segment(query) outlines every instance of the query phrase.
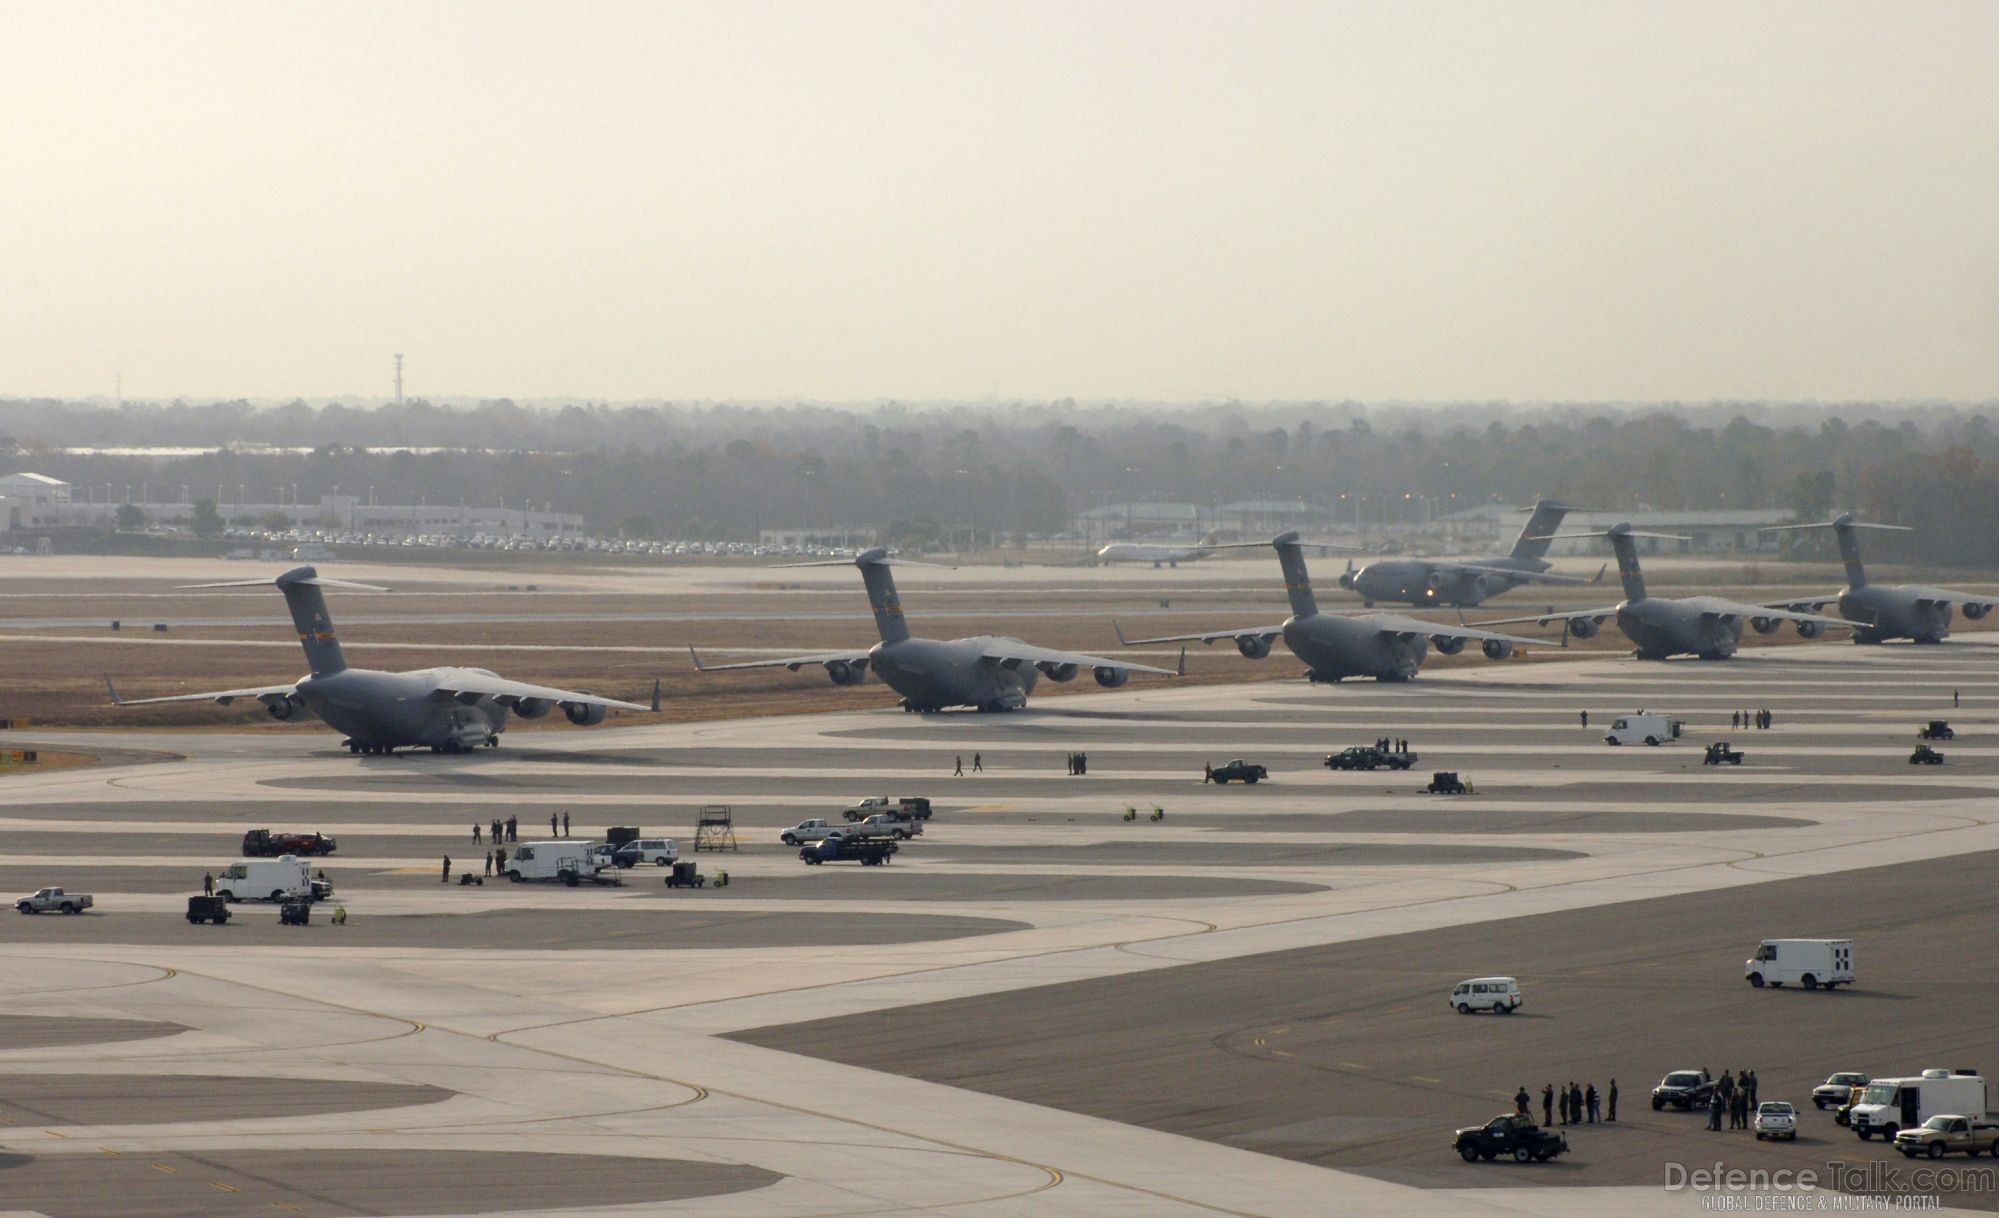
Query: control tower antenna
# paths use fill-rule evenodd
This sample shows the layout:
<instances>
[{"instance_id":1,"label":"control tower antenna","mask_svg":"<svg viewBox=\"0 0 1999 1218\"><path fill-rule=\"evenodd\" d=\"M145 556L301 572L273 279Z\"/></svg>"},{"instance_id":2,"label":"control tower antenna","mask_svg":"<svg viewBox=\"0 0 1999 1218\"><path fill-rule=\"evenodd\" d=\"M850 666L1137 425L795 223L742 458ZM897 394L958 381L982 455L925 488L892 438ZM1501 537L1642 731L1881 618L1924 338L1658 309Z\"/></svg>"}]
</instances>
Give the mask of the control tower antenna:
<instances>
[{"instance_id":1,"label":"control tower antenna","mask_svg":"<svg viewBox=\"0 0 1999 1218\"><path fill-rule=\"evenodd\" d=\"M403 363L404 357L402 353L396 353L394 357L395 369L395 404L400 407L404 403L403 386Z\"/></svg>"}]
</instances>

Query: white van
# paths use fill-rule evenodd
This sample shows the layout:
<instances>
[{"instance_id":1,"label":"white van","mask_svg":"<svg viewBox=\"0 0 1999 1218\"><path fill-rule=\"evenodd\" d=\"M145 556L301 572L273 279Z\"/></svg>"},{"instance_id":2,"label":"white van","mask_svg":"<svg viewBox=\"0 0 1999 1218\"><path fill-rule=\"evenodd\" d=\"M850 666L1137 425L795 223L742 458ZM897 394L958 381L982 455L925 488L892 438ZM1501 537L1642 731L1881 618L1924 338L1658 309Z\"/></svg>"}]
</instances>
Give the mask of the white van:
<instances>
[{"instance_id":1,"label":"white van","mask_svg":"<svg viewBox=\"0 0 1999 1218\"><path fill-rule=\"evenodd\" d=\"M512 881L555 880L572 871L582 880L593 879L601 868L598 856L593 855L593 844L579 839L525 842L507 862L504 871Z\"/></svg>"},{"instance_id":2,"label":"white van","mask_svg":"<svg viewBox=\"0 0 1999 1218\"><path fill-rule=\"evenodd\" d=\"M1683 726L1682 722L1667 715L1642 712L1617 717L1603 737L1606 743L1614 746L1632 743L1641 743L1654 746L1679 737Z\"/></svg>"},{"instance_id":3,"label":"white van","mask_svg":"<svg viewBox=\"0 0 1999 1218\"><path fill-rule=\"evenodd\" d=\"M316 894L308 863L296 856L286 855L273 859L247 859L229 864L216 878L215 893L228 901L313 899Z\"/></svg>"},{"instance_id":4,"label":"white van","mask_svg":"<svg viewBox=\"0 0 1999 1218\"><path fill-rule=\"evenodd\" d=\"M1458 983L1451 992L1449 1002L1460 1014L1469 1014L1479 1011L1488 1011L1499 1014L1511 1014L1521 1006L1523 999L1516 979L1511 977L1487 977L1471 979Z\"/></svg>"},{"instance_id":5,"label":"white van","mask_svg":"<svg viewBox=\"0 0 1999 1218\"><path fill-rule=\"evenodd\" d=\"M1745 962L1745 977L1752 986L1798 984L1807 989L1830 988L1854 982L1853 940L1778 939L1762 941L1754 955Z\"/></svg>"},{"instance_id":6,"label":"white van","mask_svg":"<svg viewBox=\"0 0 1999 1218\"><path fill-rule=\"evenodd\" d=\"M1985 1080L1979 1075L1931 1067L1915 1077L1874 1077L1859 1101L1849 1111L1849 1125L1861 1140L1869 1140L1877 1134L1891 1141L1898 1130L1919 1128L1930 1116L1968 1114L1977 1119L1987 1111L1988 1095Z\"/></svg>"}]
</instances>

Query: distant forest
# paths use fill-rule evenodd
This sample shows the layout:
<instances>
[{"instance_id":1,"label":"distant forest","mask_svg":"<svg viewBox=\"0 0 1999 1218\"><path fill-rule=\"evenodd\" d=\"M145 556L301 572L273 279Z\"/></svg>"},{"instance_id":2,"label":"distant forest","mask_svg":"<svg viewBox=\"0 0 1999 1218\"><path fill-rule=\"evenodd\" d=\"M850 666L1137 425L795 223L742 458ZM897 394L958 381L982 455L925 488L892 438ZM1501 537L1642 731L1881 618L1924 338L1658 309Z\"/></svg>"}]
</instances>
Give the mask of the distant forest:
<instances>
[{"instance_id":1,"label":"distant forest","mask_svg":"<svg viewBox=\"0 0 1999 1218\"><path fill-rule=\"evenodd\" d=\"M1988 407L1945 404L1382 405L1347 402L1169 405L1044 402L981 403L524 405L507 400L446 404L89 403L0 398L0 474L29 469L95 488L147 482L220 499L225 517L239 485L250 502L269 502L294 484L307 503L337 487L387 503L500 503L581 513L598 534L749 539L760 526L867 524L913 540L938 531L1047 534L1069 529L1078 510L1135 499L1218 504L1247 499L1298 499L1336 506L1341 522L1416 521L1463 507L1552 495L1600 508L1784 508L1808 519L1851 508L1876 521L1912 525L1911 556L1951 565L1999 565L1999 436ZM219 451L161 461L62 451L82 446L207 447L232 443L311 448L309 455ZM403 446L442 452L361 452Z\"/></svg>"}]
</instances>

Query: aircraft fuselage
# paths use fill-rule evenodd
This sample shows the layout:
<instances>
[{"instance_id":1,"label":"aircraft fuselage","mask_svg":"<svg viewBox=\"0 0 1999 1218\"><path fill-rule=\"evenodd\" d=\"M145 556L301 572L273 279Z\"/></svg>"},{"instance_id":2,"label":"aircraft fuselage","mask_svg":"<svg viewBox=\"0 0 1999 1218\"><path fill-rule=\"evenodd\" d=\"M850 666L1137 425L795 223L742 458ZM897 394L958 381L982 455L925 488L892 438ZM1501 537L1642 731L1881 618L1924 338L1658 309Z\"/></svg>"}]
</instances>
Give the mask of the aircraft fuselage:
<instances>
[{"instance_id":1,"label":"aircraft fuselage","mask_svg":"<svg viewBox=\"0 0 1999 1218\"><path fill-rule=\"evenodd\" d=\"M1294 616L1284 622L1281 634L1286 647L1307 665L1313 681L1336 681L1351 677L1372 677L1385 681L1407 681L1416 675L1428 651L1427 639L1420 635L1406 639L1385 633L1367 617L1349 618L1323 613L1304 617Z\"/></svg>"},{"instance_id":2,"label":"aircraft fuselage","mask_svg":"<svg viewBox=\"0 0 1999 1218\"><path fill-rule=\"evenodd\" d=\"M1693 654L1705 659L1726 659L1735 653L1745 625L1744 607L1714 598L1695 597L1679 599L1650 598L1624 601L1614 610L1618 627L1634 644L1638 659L1664 659L1672 655Z\"/></svg>"},{"instance_id":3,"label":"aircraft fuselage","mask_svg":"<svg viewBox=\"0 0 1999 1218\"><path fill-rule=\"evenodd\" d=\"M1473 608L1488 598L1527 582L1502 573L1455 570L1448 564L1403 559L1372 562L1340 581L1371 605L1377 602L1402 603L1420 607L1452 606ZM1546 561L1505 557L1476 560L1482 565L1538 574L1548 568Z\"/></svg>"},{"instance_id":4,"label":"aircraft fuselage","mask_svg":"<svg viewBox=\"0 0 1999 1218\"><path fill-rule=\"evenodd\" d=\"M308 676L297 683L296 698L319 719L346 734L352 742L366 749L425 746L456 751L486 744L503 731L509 710L485 695L469 703L436 692L447 670L435 669L397 673L349 668L323 676Z\"/></svg>"},{"instance_id":5,"label":"aircraft fuselage","mask_svg":"<svg viewBox=\"0 0 1999 1218\"><path fill-rule=\"evenodd\" d=\"M1022 708L1041 674L1033 665L1022 663L1012 668L985 660L992 638L978 637L950 641L912 638L876 644L870 651L870 666L882 682L901 696L907 710L928 711L955 706L970 706L985 710L1008 710Z\"/></svg>"},{"instance_id":6,"label":"aircraft fuselage","mask_svg":"<svg viewBox=\"0 0 1999 1218\"><path fill-rule=\"evenodd\" d=\"M1953 609L1949 602L1926 599L1921 588L1869 584L1844 590L1837 601L1841 617L1866 626L1853 632L1855 643L1879 643L1889 639L1908 638L1920 643L1937 643L1949 635Z\"/></svg>"}]
</instances>

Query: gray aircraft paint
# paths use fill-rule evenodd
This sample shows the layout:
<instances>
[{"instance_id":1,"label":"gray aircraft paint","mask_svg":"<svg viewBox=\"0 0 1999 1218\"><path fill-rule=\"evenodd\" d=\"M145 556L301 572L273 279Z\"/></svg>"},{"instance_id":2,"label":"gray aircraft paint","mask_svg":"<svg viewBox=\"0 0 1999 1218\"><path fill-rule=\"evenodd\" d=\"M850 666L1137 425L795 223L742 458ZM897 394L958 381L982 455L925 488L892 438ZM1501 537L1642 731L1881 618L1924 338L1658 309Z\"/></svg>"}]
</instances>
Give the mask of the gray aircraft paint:
<instances>
[{"instance_id":1,"label":"gray aircraft paint","mask_svg":"<svg viewBox=\"0 0 1999 1218\"><path fill-rule=\"evenodd\" d=\"M291 569L272 581L284 596L310 669L309 674L292 685L125 701L111 688L113 699L123 705L207 700L227 705L239 698L256 698L273 718L283 720L316 718L347 735L346 746L356 752L381 752L411 746L454 752L496 744L510 714L539 719L559 707L573 724L601 723L608 707L642 711L658 707L648 707L580 693L507 681L486 669L438 668L395 673L349 667L341 648L321 588L329 586L385 591L371 586L321 578L312 566ZM266 581L233 581L204 588L263 586Z\"/></svg>"},{"instance_id":2,"label":"gray aircraft paint","mask_svg":"<svg viewBox=\"0 0 1999 1218\"><path fill-rule=\"evenodd\" d=\"M1299 535L1291 531L1271 540L1283 574L1292 616L1276 627L1137 640L1119 640L1128 646L1187 641L1211 642L1229 637L1246 659L1262 659L1269 655L1272 642L1280 637L1289 651L1307 664L1310 681L1336 682L1352 677L1369 677L1388 682L1408 681L1416 676L1433 642L1443 654L1456 654L1469 641L1479 641L1491 659L1504 659L1515 645L1546 645L1537 641L1470 628L1452 627L1394 614L1327 615L1319 611Z\"/></svg>"},{"instance_id":3,"label":"gray aircraft paint","mask_svg":"<svg viewBox=\"0 0 1999 1218\"><path fill-rule=\"evenodd\" d=\"M1855 644L1875 644L1904 637L1920 644L1936 644L1948 637L1954 607L1961 605L1967 619L1977 620L1989 612L1998 599L1919 585L1880 585L1869 583L1861 556L1858 530L1911 531L1907 527L1857 521L1851 513L1845 513L1828 522L1804 525L1778 526L1762 531L1789 531L1826 528L1833 529L1849 586L1833 596L1783 603L1781 607L1793 609L1836 603L1842 617L1860 624L1852 633ZM1751 622L1759 632L1768 633L1778 628L1776 621L1765 618Z\"/></svg>"},{"instance_id":4,"label":"gray aircraft paint","mask_svg":"<svg viewBox=\"0 0 1999 1218\"><path fill-rule=\"evenodd\" d=\"M704 665L693 648L688 649L696 667L704 672L779 666L795 672L812 663L822 666L835 685L861 685L870 671L899 696L904 710L926 713L963 705L985 711L1004 711L1022 708L1042 675L1058 683L1070 681L1087 668L1101 687L1116 688L1125 685L1132 670L1172 676L1172 671L1039 648L1007 636L982 636L946 641L911 637L885 549L873 548L852 559L862 577L881 641L865 652L829 652L775 660L723 665ZM844 560L789 565L802 567L846 565Z\"/></svg>"},{"instance_id":5,"label":"gray aircraft paint","mask_svg":"<svg viewBox=\"0 0 1999 1218\"><path fill-rule=\"evenodd\" d=\"M1544 557L1561 520L1575 507L1551 500L1538 500L1509 553L1463 562L1387 558L1355 569L1351 563L1339 581L1342 587L1359 593L1369 607L1378 602L1405 603L1420 607L1474 607L1491 597L1528 583L1585 583L1581 578L1545 575L1551 565Z\"/></svg>"},{"instance_id":6,"label":"gray aircraft paint","mask_svg":"<svg viewBox=\"0 0 1999 1218\"><path fill-rule=\"evenodd\" d=\"M1842 621L1794 611L1745 604L1717 597L1653 598L1648 595L1635 542L1642 537L1684 538L1636 532L1628 523L1620 523L1601 534L1575 534L1562 536L1605 537L1612 546L1625 599L1614 608L1538 615L1479 623L1486 626L1532 621L1545 626L1556 621L1565 622L1565 631L1583 639L1595 636L1603 621L1614 618L1620 631L1633 642L1637 659L1660 660L1685 653L1711 661L1734 656L1747 621L1760 615L1810 626L1814 635L1822 625L1848 625Z\"/></svg>"}]
</instances>

